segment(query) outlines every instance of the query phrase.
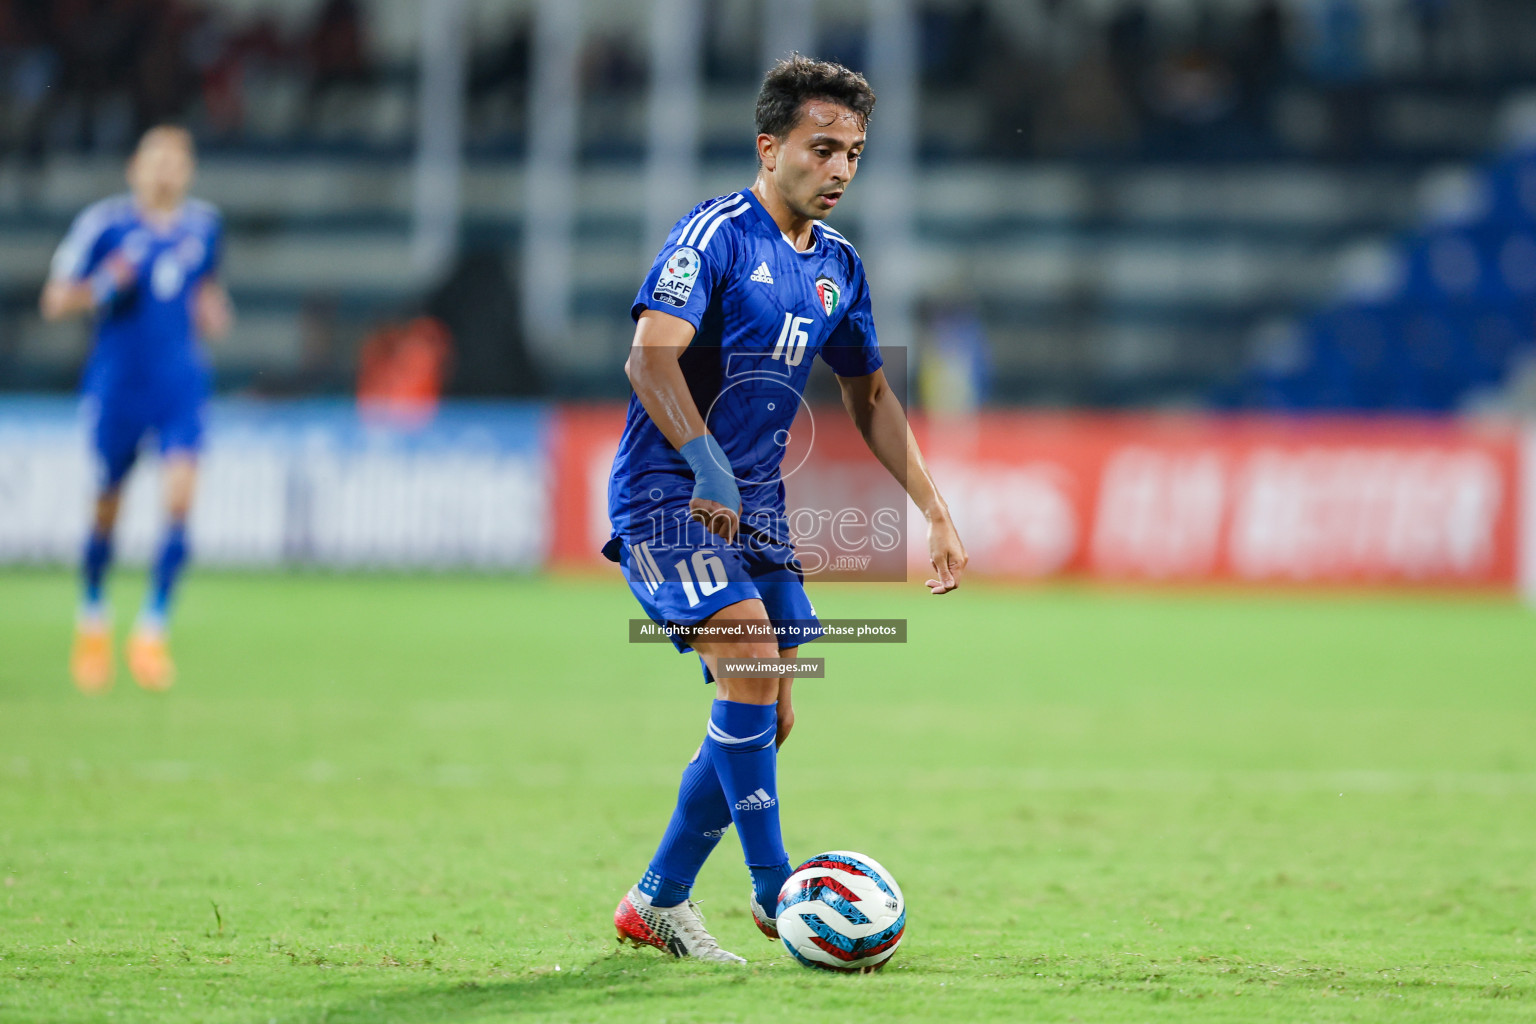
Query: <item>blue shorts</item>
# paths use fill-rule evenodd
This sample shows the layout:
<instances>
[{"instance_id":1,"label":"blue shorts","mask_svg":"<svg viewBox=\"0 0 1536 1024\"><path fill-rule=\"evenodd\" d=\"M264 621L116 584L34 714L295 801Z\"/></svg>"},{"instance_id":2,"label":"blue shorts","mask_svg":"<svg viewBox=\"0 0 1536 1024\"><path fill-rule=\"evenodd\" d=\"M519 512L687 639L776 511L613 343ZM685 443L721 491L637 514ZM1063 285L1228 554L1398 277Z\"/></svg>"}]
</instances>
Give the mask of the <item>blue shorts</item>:
<instances>
[{"instance_id":1,"label":"blue shorts","mask_svg":"<svg viewBox=\"0 0 1536 1024\"><path fill-rule=\"evenodd\" d=\"M98 485L106 491L120 485L134 463L146 435L153 432L161 456L174 452L196 453L200 451L203 437L205 400L201 393L142 396L129 398L89 396L85 401L97 464Z\"/></svg>"},{"instance_id":2,"label":"blue shorts","mask_svg":"<svg viewBox=\"0 0 1536 1024\"><path fill-rule=\"evenodd\" d=\"M631 590L650 619L663 626L685 627L697 625L732 604L758 597L763 603L781 649L794 647L822 636L823 630L804 587L802 571L791 547L726 541L691 519L664 538L614 537L604 549L605 556L620 563ZM685 636L672 634L672 642L680 653L693 649Z\"/></svg>"}]
</instances>

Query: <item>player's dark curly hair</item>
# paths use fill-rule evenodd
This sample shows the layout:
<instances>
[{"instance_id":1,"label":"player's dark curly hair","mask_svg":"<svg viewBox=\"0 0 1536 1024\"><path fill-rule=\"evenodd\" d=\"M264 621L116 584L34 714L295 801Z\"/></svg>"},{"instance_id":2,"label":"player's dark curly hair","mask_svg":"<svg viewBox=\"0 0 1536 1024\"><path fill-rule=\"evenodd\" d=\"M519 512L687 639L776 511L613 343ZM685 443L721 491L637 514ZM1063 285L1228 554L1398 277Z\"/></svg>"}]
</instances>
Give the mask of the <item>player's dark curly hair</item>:
<instances>
[{"instance_id":1,"label":"player's dark curly hair","mask_svg":"<svg viewBox=\"0 0 1536 1024\"><path fill-rule=\"evenodd\" d=\"M876 101L875 94L863 76L836 63L820 61L797 54L774 64L765 75L757 98L755 118L757 132L783 139L796 126L803 104L809 100L826 100L845 106L857 114L866 129Z\"/></svg>"}]
</instances>

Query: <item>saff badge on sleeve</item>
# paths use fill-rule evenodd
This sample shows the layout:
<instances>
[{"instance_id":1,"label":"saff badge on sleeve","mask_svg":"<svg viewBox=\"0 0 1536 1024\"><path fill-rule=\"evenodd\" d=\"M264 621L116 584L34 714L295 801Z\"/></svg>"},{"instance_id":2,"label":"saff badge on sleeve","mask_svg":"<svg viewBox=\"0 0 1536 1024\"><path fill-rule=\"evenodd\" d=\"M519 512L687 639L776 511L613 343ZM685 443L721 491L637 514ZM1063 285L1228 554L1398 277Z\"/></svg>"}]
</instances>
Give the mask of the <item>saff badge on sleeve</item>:
<instances>
[{"instance_id":1,"label":"saff badge on sleeve","mask_svg":"<svg viewBox=\"0 0 1536 1024\"><path fill-rule=\"evenodd\" d=\"M700 254L692 248L684 246L675 250L667 260L659 276L653 291L653 299L680 308L686 305L699 275L701 264Z\"/></svg>"}]
</instances>

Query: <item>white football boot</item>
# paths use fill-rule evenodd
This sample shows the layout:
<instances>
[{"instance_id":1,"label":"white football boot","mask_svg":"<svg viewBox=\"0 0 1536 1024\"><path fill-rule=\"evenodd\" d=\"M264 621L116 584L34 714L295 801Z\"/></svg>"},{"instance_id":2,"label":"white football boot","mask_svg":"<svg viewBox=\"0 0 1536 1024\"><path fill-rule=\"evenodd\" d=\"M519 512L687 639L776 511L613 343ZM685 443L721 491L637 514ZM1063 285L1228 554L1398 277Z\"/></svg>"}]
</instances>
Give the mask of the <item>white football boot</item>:
<instances>
[{"instance_id":1,"label":"white football boot","mask_svg":"<svg viewBox=\"0 0 1536 1024\"><path fill-rule=\"evenodd\" d=\"M754 892L749 898L749 906L754 922L760 931L771 940L778 940L779 934L775 917L769 915L765 908L759 903Z\"/></svg>"},{"instance_id":2,"label":"white football boot","mask_svg":"<svg viewBox=\"0 0 1536 1024\"><path fill-rule=\"evenodd\" d=\"M678 958L689 957L709 962L726 963L746 963L745 959L722 949L707 930L702 916L694 902L688 899L675 907L658 908L635 885L616 907L614 918L619 940L637 945L651 945Z\"/></svg>"}]
</instances>

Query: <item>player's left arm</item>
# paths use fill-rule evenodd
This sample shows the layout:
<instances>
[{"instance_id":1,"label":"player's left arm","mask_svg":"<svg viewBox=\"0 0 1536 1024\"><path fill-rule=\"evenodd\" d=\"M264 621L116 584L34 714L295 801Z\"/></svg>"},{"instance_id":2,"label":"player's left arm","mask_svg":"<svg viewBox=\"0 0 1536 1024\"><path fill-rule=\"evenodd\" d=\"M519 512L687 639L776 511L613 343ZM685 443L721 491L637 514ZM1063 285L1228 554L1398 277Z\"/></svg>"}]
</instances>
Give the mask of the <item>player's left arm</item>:
<instances>
[{"instance_id":1,"label":"player's left arm","mask_svg":"<svg viewBox=\"0 0 1536 1024\"><path fill-rule=\"evenodd\" d=\"M228 335L234 323L234 311L230 297L221 280L224 243L224 227L222 218L213 207L205 207L212 215L212 222L206 240L206 253L200 271L200 277L191 295L193 322L200 337L210 341L220 341Z\"/></svg>"},{"instance_id":2,"label":"player's left arm","mask_svg":"<svg viewBox=\"0 0 1536 1024\"><path fill-rule=\"evenodd\" d=\"M227 291L220 281L210 275L197 284L192 297L194 322L201 338L213 341L219 341L226 337L233 326L234 316L233 306Z\"/></svg>"},{"instance_id":3,"label":"player's left arm","mask_svg":"<svg viewBox=\"0 0 1536 1024\"><path fill-rule=\"evenodd\" d=\"M850 377L838 376L843 403L872 453L903 486L926 519L930 557L937 577L925 582L933 594L943 594L957 588L968 558L952 519L947 505L934 482L901 405L881 368L868 374Z\"/></svg>"}]
</instances>

